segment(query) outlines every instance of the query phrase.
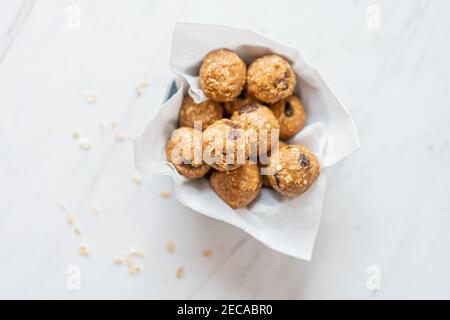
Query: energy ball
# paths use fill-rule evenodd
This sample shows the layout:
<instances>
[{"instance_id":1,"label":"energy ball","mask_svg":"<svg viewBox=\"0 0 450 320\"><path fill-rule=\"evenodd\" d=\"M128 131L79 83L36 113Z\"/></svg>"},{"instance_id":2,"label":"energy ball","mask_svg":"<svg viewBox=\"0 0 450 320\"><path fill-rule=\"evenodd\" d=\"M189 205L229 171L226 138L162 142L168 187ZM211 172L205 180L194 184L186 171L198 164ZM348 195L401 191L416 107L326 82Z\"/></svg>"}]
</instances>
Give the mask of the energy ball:
<instances>
[{"instance_id":1,"label":"energy ball","mask_svg":"<svg viewBox=\"0 0 450 320\"><path fill-rule=\"evenodd\" d=\"M189 179L196 179L204 176L209 171L210 167L202 162L202 151L201 138L202 132L189 127L182 127L173 131L171 137L166 146L166 156L169 162L173 164L177 171L182 175Z\"/></svg>"},{"instance_id":2,"label":"energy ball","mask_svg":"<svg viewBox=\"0 0 450 320\"><path fill-rule=\"evenodd\" d=\"M190 96L186 96L183 101L179 114L179 127L194 127L194 121L201 121L202 129L203 130L214 122L222 118L223 116L223 107L219 103L215 102L209 100L198 104L194 102L194 101Z\"/></svg>"},{"instance_id":3,"label":"energy ball","mask_svg":"<svg viewBox=\"0 0 450 320\"><path fill-rule=\"evenodd\" d=\"M248 156L248 144L245 129L241 123L227 119L221 119L206 128L203 132L203 161L218 171L228 171L237 169L244 164Z\"/></svg>"},{"instance_id":4,"label":"energy ball","mask_svg":"<svg viewBox=\"0 0 450 320\"><path fill-rule=\"evenodd\" d=\"M264 174L266 175L262 175L263 181L263 186L269 188L271 187L269 180L268 175ZM284 147L288 145L286 142L280 140L279 143L279 147L278 145L279 150ZM259 165L262 167L266 167L268 165L263 164ZM270 154L269 155L270 157Z\"/></svg>"},{"instance_id":5,"label":"energy ball","mask_svg":"<svg viewBox=\"0 0 450 320\"><path fill-rule=\"evenodd\" d=\"M220 49L211 52L206 55L200 68L200 85L204 93L210 100L218 102L229 102L238 97L244 87L246 80L246 66L244 62L235 52L224 49Z\"/></svg>"},{"instance_id":6,"label":"energy ball","mask_svg":"<svg viewBox=\"0 0 450 320\"><path fill-rule=\"evenodd\" d=\"M271 109L277 118L280 125L280 139L289 139L302 129L304 128L306 120L306 114L303 106L299 98L295 96L291 96L287 98L279 101L271 106Z\"/></svg>"},{"instance_id":7,"label":"energy ball","mask_svg":"<svg viewBox=\"0 0 450 320\"><path fill-rule=\"evenodd\" d=\"M248 94L265 103L274 103L282 99L284 99L292 95L296 84L296 76L288 62L280 56L272 54L261 57L255 60L248 68L247 81L247 88Z\"/></svg>"},{"instance_id":8,"label":"energy ball","mask_svg":"<svg viewBox=\"0 0 450 320\"><path fill-rule=\"evenodd\" d=\"M245 207L255 200L261 191L262 183L262 179L260 175L258 166L255 164L246 163L237 169L233 171L224 172L216 171L213 172L210 179L210 184L215 193L232 208L241 208Z\"/></svg>"},{"instance_id":9,"label":"energy ball","mask_svg":"<svg viewBox=\"0 0 450 320\"><path fill-rule=\"evenodd\" d=\"M239 111L240 109L241 108L247 105L254 103L258 102L257 101L254 97L247 95L245 91L241 91L243 92L234 100L230 102L224 103L223 108L224 106L225 114L229 117L231 117L235 111Z\"/></svg>"},{"instance_id":10,"label":"energy ball","mask_svg":"<svg viewBox=\"0 0 450 320\"><path fill-rule=\"evenodd\" d=\"M267 107L257 103L252 103L241 108L232 115L231 120L237 121L243 124L246 129L254 128L256 132L256 137L255 137L249 133L249 137L252 137L251 142L256 143L258 148L254 148L250 151L255 152L257 151L254 149L262 150L258 147L264 146L263 150L270 151L271 147L271 137L273 129L279 129L279 123L272 111Z\"/></svg>"},{"instance_id":11,"label":"energy ball","mask_svg":"<svg viewBox=\"0 0 450 320\"><path fill-rule=\"evenodd\" d=\"M316 157L309 149L301 145L298 144L294 145L289 145L280 149L278 153L271 156L269 167L274 170L274 174L268 176L270 184L276 191L287 197L294 197L302 194L309 189L312 184L316 181L320 173L320 165Z\"/></svg>"}]
</instances>

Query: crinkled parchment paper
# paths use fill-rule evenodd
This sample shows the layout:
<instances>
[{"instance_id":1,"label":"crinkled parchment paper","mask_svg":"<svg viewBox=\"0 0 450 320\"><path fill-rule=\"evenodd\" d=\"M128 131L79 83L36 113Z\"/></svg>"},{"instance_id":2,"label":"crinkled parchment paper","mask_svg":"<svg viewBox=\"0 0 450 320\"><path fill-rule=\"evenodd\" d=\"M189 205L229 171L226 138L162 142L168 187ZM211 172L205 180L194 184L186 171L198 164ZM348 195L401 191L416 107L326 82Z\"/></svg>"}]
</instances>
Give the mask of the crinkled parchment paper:
<instances>
[{"instance_id":1,"label":"crinkled parchment paper","mask_svg":"<svg viewBox=\"0 0 450 320\"><path fill-rule=\"evenodd\" d=\"M171 68L177 75L174 81L172 94L149 123L144 133L134 140L136 168L145 174L160 174L169 175L174 179L176 198L186 206L200 213L236 226L276 251L305 260L310 260L321 217L326 185L326 168L338 162L358 149L359 143L357 132L350 116L316 71L305 63L297 50L285 46L252 31L214 25L192 24L177 24L174 32L170 62ZM225 48L236 51L247 63L264 54L275 53L282 55L291 62L298 79L295 93L301 97L308 115L307 126L288 142L304 144L317 155L321 165L321 174L319 178L307 192L299 197L291 199L283 198L271 189L263 188L259 198L247 208L234 210L225 204L211 189L207 180L203 179L191 181L178 174L172 165L168 164L164 152L166 142L177 125L178 114L184 95L188 93L198 102L206 99L199 86L198 71L203 58L210 50Z\"/></svg>"}]
</instances>

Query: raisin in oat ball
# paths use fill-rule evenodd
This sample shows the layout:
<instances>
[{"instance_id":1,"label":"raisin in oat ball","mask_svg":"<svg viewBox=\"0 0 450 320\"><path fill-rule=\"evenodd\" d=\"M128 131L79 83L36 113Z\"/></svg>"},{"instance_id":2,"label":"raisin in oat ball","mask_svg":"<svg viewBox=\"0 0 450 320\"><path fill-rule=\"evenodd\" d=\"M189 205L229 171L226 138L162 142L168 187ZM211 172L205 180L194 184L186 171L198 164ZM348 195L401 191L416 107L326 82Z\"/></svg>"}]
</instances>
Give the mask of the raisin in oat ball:
<instances>
[{"instance_id":1,"label":"raisin in oat ball","mask_svg":"<svg viewBox=\"0 0 450 320\"><path fill-rule=\"evenodd\" d=\"M257 137L251 140L256 142L258 147L261 146L267 146L263 149L270 151L271 147L271 137L273 129L279 129L279 125L278 121L271 110L267 107L257 103L253 103L242 107L239 111L235 111L231 119L235 121L241 122L246 129L254 128L256 131ZM254 137L251 135L249 130L249 136Z\"/></svg>"},{"instance_id":2,"label":"raisin in oat ball","mask_svg":"<svg viewBox=\"0 0 450 320\"><path fill-rule=\"evenodd\" d=\"M186 96L183 101L179 114L179 127L194 127L194 121L201 121L202 129L203 130L217 120L221 119L223 116L223 107L219 103L215 102L209 100L198 104L194 102L194 101L190 96Z\"/></svg>"},{"instance_id":3,"label":"raisin in oat ball","mask_svg":"<svg viewBox=\"0 0 450 320\"><path fill-rule=\"evenodd\" d=\"M269 188L271 187L267 174L263 175L262 174L263 182L263 186ZM280 150L282 148L288 145L286 142L280 140L279 143L278 149ZM260 164L260 167L265 167L268 165L266 164ZM270 153L269 156L270 157ZM270 160L270 158L268 159Z\"/></svg>"},{"instance_id":4,"label":"raisin in oat ball","mask_svg":"<svg viewBox=\"0 0 450 320\"><path fill-rule=\"evenodd\" d=\"M166 146L166 156L169 162L173 164L177 171L182 175L190 179L194 179L202 177L209 171L210 167L202 162L202 151L201 138L202 132L189 127L182 127L173 131L171 137Z\"/></svg>"},{"instance_id":5,"label":"raisin in oat ball","mask_svg":"<svg viewBox=\"0 0 450 320\"><path fill-rule=\"evenodd\" d=\"M280 56L272 54L261 57L255 60L248 68L247 81L247 88L248 94L265 103L274 103L289 96L293 93L296 83L296 76L288 62Z\"/></svg>"},{"instance_id":6,"label":"raisin in oat ball","mask_svg":"<svg viewBox=\"0 0 450 320\"><path fill-rule=\"evenodd\" d=\"M306 120L306 114L303 106L299 98L295 96L291 96L287 98L279 101L271 106L271 109L277 118L280 125L280 139L289 139L302 129L304 128Z\"/></svg>"},{"instance_id":7,"label":"raisin in oat ball","mask_svg":"<svg viewBox=\"0 0 450 320\"><path fill-rule=\"evenodd\" d=\"M232 208L241 208L245 207L255 200L261 191L262 183L262 179L260 175L258 166L255 164L246 163L237 169L233 171L224 172L216 171L213 172L210 178L210 184L214 192Z\"/></svg>"},{"instance_id":8,"label":"raisin in oat ball","mask_svg":"<svg viewBox=\"0 0 450 320\"><path fill-rule=\"evenodd\" d=\"M235 170L244 164L248 156L248 144L246 136L246 131L241 123L227 119L221 119L206 128L203 132L203 161L208 164L216 170L223 171Z\"/></svg>"},{"instance_id":9,"label":"raisin in oat ball","mask_svg":"<svg viewBox=\"0 0 450 320\"><path fill-rule=\"evenodd\" d=\"M296 144L297 145L289 145L284 147L279 150L278 154L272 154L270 161L270 167L274 173L268 176L270 184L275 190L287 197L293 197L298 196L307 191L316 180L320 173L320 165L316 157L309 149L304 146Z\"/></svg>"},{"instance_id":10,"label":"raisin in oat ball","mask_svg":"<svg viewBox=\"0 0 450 320\"><path fill-rule=\"evenodd\" d=\"M210 100L218 102L229 102L234 100L240 94L244 87L246 79L246 66L242 59L234 52L226 49L221 49L209 52L204 59L200 69L200 85L204 93Z\"/></svg>"},{"instance_id":11,"label":"raisin in oat ball","mask_svg":"<svg viewBox=\"0 0 450 320\"><path fill-rule=\"evenodd\" d=\"M224 106L225 114L229 117L231 117L235 111L239 111L239 109L245 106L253 103L257 103L257 101L254 97L248 96L244 90L243 90L239 96L234 100L230 102L224 103L223 108Z\"/></svg>"}]
</instances>

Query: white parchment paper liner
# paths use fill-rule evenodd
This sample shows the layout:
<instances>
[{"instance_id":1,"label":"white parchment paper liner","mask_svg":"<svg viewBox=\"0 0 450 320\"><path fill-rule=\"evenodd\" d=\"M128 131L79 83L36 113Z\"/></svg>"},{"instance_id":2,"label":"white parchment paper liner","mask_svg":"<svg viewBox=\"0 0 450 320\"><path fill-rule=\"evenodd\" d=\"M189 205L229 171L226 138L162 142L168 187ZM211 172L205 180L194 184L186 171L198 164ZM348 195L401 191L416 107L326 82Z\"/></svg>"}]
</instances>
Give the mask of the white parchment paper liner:
<instances>
[{"instance_id":1,"label":"white parchment paper liner","mask_svg":"<svg viewBox=\"0 0 450 320\"><path fill-rule=\"evenodd\" d=\"M172 70L179 76L175 79L176 91L160 108L155 117L151 120L143 134L134 140L136 168L144 174L159 174L170 175L174 180L176 197L181 203L195 211L238 227L271 248L282 253L305 260L310 260L321 216L326 184L326 168L348 156L359 148L358 136L353 122L350 116L321 78L319 74L304 62L298 51L287 47L251 31L221 26L198 24L177 24L174 32L170 62ZM282 55L291 62L299 80L295 93L301 97L308 115L307 126L289 142L303 144L312 150L318 157L321 164L321 174L319 178L307 192L301 196L293 199L285 199L272 190L264 187L258 199L249 208L234 210L227 206L211 189L206 179L190 181L182 176L165 160L164 147L172 132L177 126L178 113L184 94L188 93L198 102L206 99L199 86L198 71L203 58L208 52L218 48L225 48L236 51L247 63L262 55L273 52Z\"/></svg>"}]
</instances>

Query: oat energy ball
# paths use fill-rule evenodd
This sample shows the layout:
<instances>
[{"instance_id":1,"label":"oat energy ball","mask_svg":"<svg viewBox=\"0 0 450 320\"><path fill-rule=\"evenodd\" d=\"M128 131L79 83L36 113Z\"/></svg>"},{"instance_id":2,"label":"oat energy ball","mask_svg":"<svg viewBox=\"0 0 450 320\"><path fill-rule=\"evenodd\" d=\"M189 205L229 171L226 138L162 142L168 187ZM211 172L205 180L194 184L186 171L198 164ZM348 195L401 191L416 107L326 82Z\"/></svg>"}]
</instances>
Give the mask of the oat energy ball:
<instances>
[{"instance_id":1,"label":"oat energy ball","mask_svg":"<svg viewBox=\"0 0 450 320\"><path fill-rule=\"evenodd\" d=\"M278 121L272 111L267 107L257 103L253 103L243 107L238 110L240 111L235 111L231 119L232 120L242 123L246 129L255 128L257 134L256 139L252 136L250 137L254 138L249 141L256 142L260 151L262 146L264 150L270 151L271 147L271 137L273 129L279 129L279 125ZM252 148L252 153L254 150Z\"/></svg>"},{"instance_id":2,"label":"oat energy ball","mask_svg":"<svg viewBox=\"0 0 450 320\"><path fill-rule=\"evenodd\" d=\"M275 190L288 197L294 197L300 195L309 189L309 188L316 180L320 173L320 165L317 159L311 151L304 146L296 144L297 145L289 145L284 147L279 150L278 154L272 154L269 167L275 171L273 175L268 176L270 184Z\"/></svg>"},{"instance_id":3,"label":"oat energy ball","mask_svg":"<svg viewBox=\"0 0 450 320\"><path fill-rule=\"evenodd\" d=\"M229 117L231 117L235 111L239 111L240 109L241 108L247 105L254 103L258 102L257 101L254 97L247 95L245 91L242 91L240 95L234 100L230 102L224 103L223 105L225 112L225 114Z\"/></svg>"},{"instance_id":4,"label":"oat energy ball","mask_svg":"<svg viewBox=\"0 0 450 320\"><path fill-rule=\"evenodd\" d=\"M190 179L194 179L202 177L209 171L210 167L202 162L202 149L201 140L202 132L189 127L181 127L181 128L174 130L171 137L166 146L166 156L169 162L173 164L177 171L182 175Z\"/></svg>"},{"instance_id":5,"label":"oat energy ball","mask_svg":"<svg viewBox=\"0 0 450 320\"><path fill-rule=\"evenodd\" d=\"M186 96L183 101L179 114L179 127L194 127L194 121L201 121L202 129L203 130L217 120L221 119L223 116L223 107L219 103L211 101L210 100L197 104L194 101L190 96Z\"/></svg>"},{"instance_id":6,"label":"oat energy ball","mask_svg":"<svg viewBox=\"0 0 450 320\"><path fill-rule=\"evenodd\" d=\"M235 170L244 164L248 156L248 145L246 135L246 131L241 123L227 119L222 119L215 122L203 131L203 161L215 169L221 171Z\"/></svg>"},{"instance_id":7,"label":"oat energy ball","mask_svg":"<svg viewBox=\"0 0 450 320\"><path fill-rule=\"evenodd\" d=\"M289 96L293 93L296 83L296 76L288 62L278 55L267 55L255 60L248 68L247 81L247 88L248 94L266 103L274 103Z\"/></svg>"},{"instance_id":8,"label":"oat energy ball","mask_svg":"<svg viewBox=\"0 0 450 320\"><path fill-rule=\"evenodd\" d=\"M261 191L262 183L262 179L260 175L258 166L255 164L246 163L237 169L233 171L224 172L216 171L213 172L210 178L210 184L215 193L232 208L240 208L245 207L255 200Z\"/></svg>"},{"instance_id":9,"label":"oat energy ball","mask_svg":"<svg viewBox=\"0 0 450 320\"><path fill-rule=\"evenodd\" d=\"M244 87L246 79L246 66L244 62L235 52L224 49L220 49L208 53L204 59L200 69L200 85L204 93L210 100L218 102L229 102L238 97Z\"/></svg>"},{"instance_id":10,"label":"oat energy ball","mask_svg":"<svg viewBox=\"0 0 450 320\"><path fill-rule=\"evenodd\" d=\"M266 175L262 175L263 181L263 186L266 187L270 188L271 186L269 180L268 175L264 174ZM284 147L288 145L286 142L280 140L279 143L279 147L278 145L279 150ZM266 167L267 166L263 164L259 165L262 167ZM270 154L269 155L270 157Z\"/></svg>"},{"instance_id":11,"label":"oat energy ball","mask_svg":"<svg viewBox=\"0 0 450 320\"><path fill-rule=\"evenodd\" d=\"M303 106L299 98L295 96L291 96L272 105L271 109L277 118L280 125L280 139L289 139L302 129L304 128L306 120L306 114Z\"/></svg>"}]
</instances>

